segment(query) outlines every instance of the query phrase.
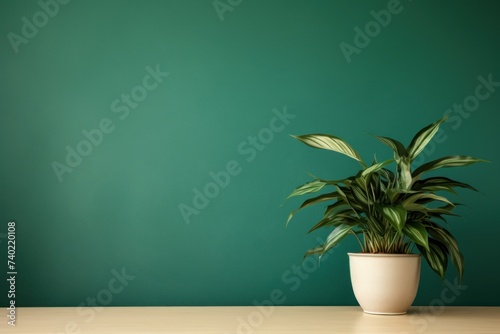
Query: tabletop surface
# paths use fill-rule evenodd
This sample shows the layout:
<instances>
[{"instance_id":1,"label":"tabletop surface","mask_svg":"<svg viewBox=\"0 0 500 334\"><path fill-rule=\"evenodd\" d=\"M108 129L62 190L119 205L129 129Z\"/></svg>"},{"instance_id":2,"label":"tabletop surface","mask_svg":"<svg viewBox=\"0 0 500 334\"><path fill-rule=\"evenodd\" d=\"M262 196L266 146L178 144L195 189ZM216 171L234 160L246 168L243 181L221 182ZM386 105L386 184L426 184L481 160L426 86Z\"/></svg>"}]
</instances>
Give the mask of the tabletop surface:
<instances>
[{"instance_id":1,"label":"tabletop surface","mask_svg":"<svg viewBox=\"0 0 500 334\"><path fill-rule=\"evenodd\" d=\"M8 317L3 316L0 333L74 334L99 333L115 334L138 333L182 333L254 334L261 333L289 334L302 333L394 333L400 334L413 333L446 333L450 334L463 333L500 333L500 307L453 307L449 306L423 307L412 307L407 315L387 316L364 314L360 307L322 306L296 306L286 307L263 306L257 307L84 307L16 308L16 327L7 324Z\"/></svg>"}]
</instances>

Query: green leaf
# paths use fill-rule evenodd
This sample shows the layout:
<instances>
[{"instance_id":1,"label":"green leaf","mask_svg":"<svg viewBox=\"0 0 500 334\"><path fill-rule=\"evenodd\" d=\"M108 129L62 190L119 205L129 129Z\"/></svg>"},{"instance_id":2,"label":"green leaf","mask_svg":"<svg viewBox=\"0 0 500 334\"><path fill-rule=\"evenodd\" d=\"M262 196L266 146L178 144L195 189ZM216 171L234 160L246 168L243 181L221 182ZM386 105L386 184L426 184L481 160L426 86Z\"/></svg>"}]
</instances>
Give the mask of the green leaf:
<instances>
[{"instance_id":1,"label":"green leaf","mask_svg":"<svg viewBox=\"0 0 500 334\"><path fill-rule=\"evenodd\" d=\"M353 199L351 199L351 203L355 202L359 205L365 208L374 203L367 197L367 194L359 187L355 186L351 186L352 196L353 194Z\"/></svg>"},{"instance_id":2,"label":"green leaf","mask_svg":"<svg viewBox=\"0 0 500 334\"><path fill-rule=\"evenodd\" d=\"M304 184L296 188L287 198L291 198L292 197L306 194L316 192L322 189L326 184L326 183L321 180L317 179L310 182Z\"/></svg>"},{"instance_id":3,"label":"green leaf","mask_svg":"<svg viewBox=\"0 0 500 334\"><path fill-rule=\"evenodd\" d=\"M430 227L429 225L427 229L430 235L435 239L439 241L446 247L454 265L458 273L461 281L463 275L464 269L464 258L462 254L459 249L458 244L456 240L449 231L437 224L429 221Z\"/></svg>"},{"instance_id":4,"label":"green leaf","mask_svg":"<svg viewBox=\"0 0 500 334\"><path fill-rule=\"evenodd\" d=\"M417 247L421 253L427 261L430 267L444 280L448 260L447 258L446 247L440 242L433 239L429 239L429 251L423 247L417 244Z\"/></svg>"},{"instance_id":5,"label":"green leaf","mask_svg":"<svg viewBox=\"0 0 500 334\"><path fill-rule=\"evenodd\" d=\"M289 221L292 219L296 212L308 206L322 202L332 200L339 197L340 196L338 192L334 192L330 193L324 194L308 199L303 202L299 208L291 212L287 220L286 225L288 225Z\"/></svg>"},{"instance_id":6,"label":"green leaf","mask_svg":"<svg viewBox=\"0 0 500 334\"><path fill-rule=\"evenodd\" d=\"M329 235L324 245L323 246L323 254L327 252L329 250L334 247L344 239L349 233L349 231L355 226L351 226L344 224L337 226Z\"/></svg>"},{"instance_id":7,"label":"green leaf","mask_svg":"<svg viewBox=\"0 0 500 334\"><path fill-rule=\"evenodd\" d=\"M439 201L454 206L454 204L447 199L447 198L430 193L419 193L411 195L410 196L402 202L403 206L406 207L410 204L412 203L423 204L422 202L428 203L430 201Z\"/></svg>"},{"instance_id":8,"label":"green leaf","mask_svg":"<svg viewBox=\"0 0 500 334\"><path fill-rule=\"evenodd\" d=\"M338 137L330 135L322 134L309 134L307 135L301 135L297 136L291 135L295 138L309 146L316 148L329 150L337 152L343 154L352 158L360 162L364 167L365 165L357 151L356 151L346 142L342 139Z\"/></svg>"},{"instance_id":9,"label":"green leaf","mask_svg":"<svg viewBox=\"0 0 500 334\"><path fill-rule=\"evenodd\" d=\"M400 188L407 190L409 190L411 186L412 182L411 165L411 160L407 157L401 157L396 160L398 168L398 174L400 178Z\"/></svg>"},{"instance_id":10,"label":"green leaf","mask_svg":"<svg viewBox=\"0 0 500 334\"><path fill-rule=\"evenodd\" d=\"M399 189L395 188L391 188L386 190L386 194L389 199L391 202L392 203L396 201L399 197L401 195L416 193L418 192L411 190Z\"/></svg>"},{"instance_id":11,"label":"green leaf","mask_svg":"<svg viewBox=\"0 0 500 334\"><path fill-rule=\"evenodd\" d=\"M420 212L427 213L427 208L424 206L420 204L412 203L402 203L403 207L408 211L411 212L415 211L416 212Z\"/></svg>"},{"instance_id":12,"label":"green leaf","mask_svg":"<svg viewBox=\"0 0 500 334\"><path fill-rule=\"evenodd\" d=\"M337 186L335 186L341 200L345 202L356 211L357 210L363 210L363 207L361 206L355 201L351 190L345 187Z\"/></svg>"},{"instance_id":13,"label":"green leaf","mask_svg":"<svg viewBox=\"0 0 500 334\"><path fill-rule=\"evenodd\" d=\"M363 170L361 174L362 177L366 177L369 174L376 172L380 170L387 165L395 161L392 159L390 159L379 163L377 163Z\"/></svg>"},{"instance_id":14,"label":"green leaf","mask_svg":"<svg viewBox=\"0 0 500 334\"><path fill-rule=\"evenodd\" d=\"M426 212L429 216L434 217L445 215L458 217L460 216L456 214L451 212L455 206L460 205L459 203L453 203L453 206L448 204L448 205L441 206L437 208L427 208Z\"/></svg>"},{"instance_id":15,"label":"green leaf","mask_svg":"<svg viewBox=\"0 0 500 334\"><path fill-rule=\"evenodd\" d=\"M403 204L404 208L409 212L417 212L422 213L426 215L433 216L440 215L444 214L454 216L459 216L457 215L452 213L451 210L459 203L454 203L439 207L435 208L429 208L423 205L416 203L406 203L408 204Z\"/></svg>"},{"instance_id":16,"label":"green leaf","mask_svg":"<svg viewBox=\"0 0 500 334\"><path fill-rule=\"evenodd\" d=\"M325 227L334 226L336 222L337 223L340 224L342 223L338 221L340 220L330 217L326 217L320 221L315 225L307 232L308 234L320 228Z\"/></svg>"},{"instance_id":17,"label":"green leaf","mask_svg":"<svg viewBox=\"0 0 500 334\"><path fill-rule=\"evenodd\" d=\"M419 189L420 191L433 192L443 191L447 191L456 195L458 195L458 194L453 188L445 186L441 186L435 185L437 186L425 186Z\"/></svg>"},{"instance_id":18,"label":"green leaf","mask_svg":"<svg viewBox=\"0 0 500 334\"><path fill-rule=\"evenodd\" d=\"M432 161L422 165L413 172L412 175L415 178L419 177L422 173L434 170L445 167L457 167L464 166L480 162L488 162L488 161L481 159L474 158L469 156L463 156L455 155L453 156L448 156L438 159Z\"/></svg>"},{"instance_id":19,"label":"green leaf","mask_svg":"<svg viewBox=\"0 0 500 334\"><path fill-rule=\"evenodd\" d=\"M352 216L353 212L352 210L349 212L345 212L336 214L334 217L328 217L323 219L314 226L307 232L308 234L319 228L324 227L337 226L343 224L351 226L355 226L360 224L360 223L359 219Z\"/></svg>"},{"instance_id":20,"label":"green leaf","mask_svg":"<svg viewBox=\"0 0 500 334\"><path fill-rule=\"evenodd\" d=\"M467 184L444 177L433 177L420 180L415 182L412 188L416 190L434 191L439 190L446 190L455 193L452 188L457 187L469 189L477 192L477 189Z\"/></svg>"},{"instance_id":21,"label":"green leaf","mask_svg":"<svg viewBox=\"0 0 500 334\"><path fill-rule=\"evenodd\" d=\"M394 226L399 233L401 233L404 226L406 222L407 211L402 205L398 205L396 206L387 206L381 207L381 211L384 217L385 218L390 222L392 226Z\"/></svg>"},{"instance_id":22,"label":"green leaf","mask_svg":"<svg viewBox=\"0 0 500 334\"><path fill-rule=\"evenodd\" d=\"M412 221L408 221L405 225L402 232L407 236L414 242L419 245L423 246L425 249L429 251L428 234L426 228L425 230L425 226L419 223Z\"/></svg>"},{"instance_id":23,"label":"green leaf","mask_svg":"<svg viewBox=\"0 0 500 334\"><path fill-rule=\"evenodd\" d=\"M338 192L334 190L334 192L323 194L320 195L312 198L310 198L304 201L298 209L302 209L308 206L326 201L332 200L337 198L340 196Z\"/></svg>"},{"instance_id":24,"label":"green leaf","mask_svg":"<svg viewBox=\"0 0 500 334\"><path fill-rule=\"evenodd\" d=\"M322 245L321 246L315 247L308 250L306 252L304 255L304 259L308 256L315 254L322 254L324 249Z\"/></svg>"},{"instance_id":25,"label":"green leaf","mask_svg":"<svg viewBox=\"0 0 500 334\"><path fill-rule=\"evenodd\" d=\"M402 143L394 139L387 137L383 137L374 135L374 137L381 141L381 142L385 144L393 149L396 157L407 157L408 153L406 149Z\"/></svg>"},{"instance_id":26,"label":"green leaf","mask_svg":"<svg viewBox=\"0 0 500 334\"><path fill-rule=\"evenodd\" d=\"M324 217L328 217L334 215L336 211L342 210L346 208L350 210L352 210L352 209L345 201L341 199L336 199L338 200L334 203L328 206L327 207L324 213Z\"/></svg>"},{"instance_id":27,"label":"green leaf","mask_svg":"<svg viewBox=\"0 0 500 334\"><path fill-rule=\"evenodd\" d=\"M439 126L448 118L446 116L432 124L429 125L422 129L415 135L407 149L409 157L412 162L421 152L425 147L432 139L439 129Z\"/></svg>"}]
</instances>

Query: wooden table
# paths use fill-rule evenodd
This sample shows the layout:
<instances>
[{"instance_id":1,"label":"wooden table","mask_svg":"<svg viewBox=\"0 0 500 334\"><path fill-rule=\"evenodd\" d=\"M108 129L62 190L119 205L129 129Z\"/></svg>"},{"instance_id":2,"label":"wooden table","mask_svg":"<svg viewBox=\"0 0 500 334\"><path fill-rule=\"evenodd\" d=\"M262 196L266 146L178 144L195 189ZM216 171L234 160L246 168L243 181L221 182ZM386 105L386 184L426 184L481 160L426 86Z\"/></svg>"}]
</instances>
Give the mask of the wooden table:
<instances>
[{"instance_id":1,"label":"wooden table","mask_svg":"<svg viewBox=\"0 0 500 334\"><path fill-rule=\"evenodd\" d=\"M144 333L174 333L253 334L264 333L268 334L349 333L378 333L382 334L393 333L401 334L412 333L444 333L448 334L465 333L500 333L500 307L413 307L407 315L397 316L377 316L363 313L359 307L313 307L132 307L80 308L16 308L16 327L7 325L7 318L3 314L0 326L0 333L72 334L103 333L109 334Z\"/></svg>"}]
</instances>

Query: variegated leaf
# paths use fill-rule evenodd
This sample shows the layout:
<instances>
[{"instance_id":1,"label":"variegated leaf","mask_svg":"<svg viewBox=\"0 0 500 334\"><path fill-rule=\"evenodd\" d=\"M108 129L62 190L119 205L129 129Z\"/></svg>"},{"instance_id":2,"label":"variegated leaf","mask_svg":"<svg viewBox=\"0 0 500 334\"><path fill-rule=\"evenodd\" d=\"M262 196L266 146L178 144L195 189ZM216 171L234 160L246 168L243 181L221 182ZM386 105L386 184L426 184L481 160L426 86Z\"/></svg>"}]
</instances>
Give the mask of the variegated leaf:
<instances>
[{"instance_id":1,"label":"variegated leaf","mask_svg":"<svg viewBox=\"0 0 500 334\"><path fill-rule=\"evenodd\" d=\"M456 239L452 236L450 232L436 223L430 222L432 225L428 229L429 234L435 239L439 241L444 244L448 248L448 252L457 271L461 280L463 275L464 269L464 259L462 254L459 249Z\"/></svg>"},{"instance_id":2,"label":"variegated leaf","mask_svg":"<svg viewBox=\"0 0 500 334\"><path fill-rule=\"evenodd\" d=\"M408 153L406 149L402 143L394 139L387 137L383 137L374 135L374 137L381 141L383 143L392 148L395 154L395 157L404 157L408 156Z\"/></svg>"},{"instance_id":3,"label":"variegated leaf","mask_svg":"<svg viewBox=\"0 0 500 334\"><path fill-rule=\"evenodd\" d=\"M413 188L417 190L420 189L430 191L436 191L432 189L441 190L446 190L455 193L452 189L453 187L457 187L469 189L474 191L478 190L468 184L464 183L444 177L432 177L430 178L422 179L414 183Z\"/></svg>"},{"instance_id":4,"label":"variegated leaf","mask_svg":"<svg viewBox=\"0 0 500 334\"><path fill-rule=\"evenodd\" d=\"M400 180L400 188L405 190L409 190L411 186L413 179L412 181L411 166L411 162L409 158L407 157L402 157L398 159L397 160L398 169L398 173Z\"/></svg>"},{"instance_id":5,"label":"variegated leaf","mask_svg":"<svg viewBox=\"0 0 500 334\"><path fill-rule=\"evenodd\" d=\"M401 232L406 222L407 210L401 205L397 205L399 206L389 206L381 207L381 210L383 215L391 224L398 232Z\"/></svg>"},{"instance_id":6,"label":"variegated leaf","mask_svg":"<svg viewBox=\"0 0 500 334\"><path fill-rule=\"evenodd\" d=\"M410 204L412 203L416 203L421 200L440 201L451 205L453 206L455 205L446 198L442 196L437 195L430 193L418 193L410 196L406 199L403 202L403 206L406 207Z\"/></svg>"},{"instance_id":7,"label":"variegated leaf","mask_svg":"<svg viewBox=\"0 0 500 334\"><path fill-rule=\"evenodd\" d=\"M425 228L422 224L415 222L410 221L406 223L402 231L405 235L409 237L412 241L419 245L423 246L425 249L429 251L428 234Z\"/></svg>"},{"instance_id":8,"label":"variegated leaf","mask_svg":"<svg viewBox=\"0 0 500 334\"><path fill-rule=\"evenodd\" d=\"M417 244L417 247L421 253L427 261L431 268L444 280L448 260L445 246L441 243L433 239L429 239L429 252L423 247Z\"/></svg>"},{"instance_id":9,"label":"variegated leaf","mask_svg":"<svg viewBox=\"0 0 500 334\"><path fill-rule=\"evenodd\" d=\"M338 137L330 135L322 134L306 134L308 135L291 136L302 142L309 146L316 148L329 150L337 152L343 154L352 158L360 162L364 167L365 165L358 152L353 149L349 144L342 139Z\"/></svg>"},{"instance_id":10,"label":"variegated leaf","mask_svg":"<svg viewBox=\"0 0 500 334\"><path fill-rule=\"evenodd\" d=\"M323 248L323 253L325 253L329 250L334 247L346 237L349 233L349 231L355 226L351 226L344 224L337 226L328 236Z\"/></svg>"},{"instance_id":11,"label":"variegated leaf","mask_svg":"<svg viewBox=\"0 0 500 334\"><path fill-rule=\"evenodd\" d=\"M422 173L434 170L445 167L457 167L464 166L480 162L487 162L486 160L474 158L469 156L462 156L457 155L453 156L448 156L438 159L432 161L422 165L413 172L412 175L414 178L418 178Z\"/></svg>"},{"instance_id":12,"label":"variegated leaf","mask_svg":"<svg viewBox=\"0 0 500 334\"><path fill-rule=\"evenodd\" d=\"M300 186L293 190L293 192L286 198L289 198L306 194L316 192L322 189L326 184L326 183L321 180L317 179L310 182L304 184Z\"/></svg>"},{"instance_id":13,"label":"variegated leaf","mask_svg":"<svg viewBox=\"0 0 500 334\"><path fill-rule=\"evenodd\" d=\"M439 126L447 119L447 115L445 117L439 120L434 123L429 125L422 129L415 135L407 149L409 157L412 162L421 152L425 147L432 139L439 129Z\"/></svg>"},{"instance_id":14,"label":"variegated leaf","mask_svg":"<svg viewBox=\"0 0 500 334\"><path fill-rule=\"evenodd\" d=\"M379 163L377 163L363 170L361 174L362 177L365 177L370 174L376 172L380 170L386 166L395 161L392 159L390 159Z\"/></svg>"},{"instance_id":15,"label":"variegated leaf","mask_svg":"<svg viewBox=\"0 0 500 334\"><path fill-rule=\"evenodd\" d=\"M323 246L321 245L322 246L315 247L308 250L306 252L304 255L304 259L308 256L315 254L322 254L323 252Z\"/></svg>"},{"instance_id":16,"label":"variegated leaf","mask_svg":"<svg viewBox=\"0 0 500 334\"><path fill-rule=\"evenodd\" d=\"M330 193L324 194L308 199L303 202L299 208L291 212L287 220L286 225L288 225L289 221L292 219L296 212L308 206L318 203L335 199L339 197L339 196L338 192L334 192Z\"/></svg>"}]
</instances>

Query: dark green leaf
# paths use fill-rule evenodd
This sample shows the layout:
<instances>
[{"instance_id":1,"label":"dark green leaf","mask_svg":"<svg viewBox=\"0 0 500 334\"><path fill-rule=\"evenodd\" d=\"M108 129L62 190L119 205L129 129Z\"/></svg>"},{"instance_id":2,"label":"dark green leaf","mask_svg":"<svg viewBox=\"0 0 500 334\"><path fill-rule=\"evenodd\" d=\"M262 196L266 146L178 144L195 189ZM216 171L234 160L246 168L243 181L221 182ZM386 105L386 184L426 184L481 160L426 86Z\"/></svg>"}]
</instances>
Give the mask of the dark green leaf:
<instances>
[{"instance_id":1,"label":"dark green leaf","mask_svg":"<svg viewBox=\"0 0 500 334\"><path fill-rule=\"evenodd\" d=\"M398 157L408 156L408 153L406 149L402 143L394 139L387 137L382 137L374 135L374 137L393 149L395 154L397 158Z\"/></svg>"},{"instance_id":2,"label":"dark green leaf","mask_svg":"<svg viewBox=\"0 0 500 334\"><path fill-rule=\"evenodd\" d=\"M427 229L430 235L435 239L439 241L446 247L449 254L456 269L459 274L461 280L463 275L464 269L464 259L462 254L459 249L458 244L456 240L449 231L437 224L429 221L429 225Z\"/></svg>"},{"instance_id":3,"label":"dark green leaf","mask_svg":"<svg viewBox=\"0 0 500 334\"><path fill-rule=\"evenodd\" d=\"M444 280L448 260L447 258L446 247L440 242L433 239L429 239L429 252L423 247L417 244L417 247L421 253L427 261L430 267Z\"/></svg>"},{"instance_id":4,"label":"dark green leaf","mask_svg":"<svg viewBox=\"0 0 500 334\"><path fill-rule=\"evenodd\" d=\"M304 259L308 256L315 254L322 254L323 252L323 246L317 246L319 247L315 247L308 250L306 252L304 255Z\"/></svg>"},{"instance_id":5,"label":"dark green leaf","mask_svg":"<svg viewBox=\"0 0 500 334\"><path fill-rule=\"evenodd\" d=\"M456 187L466 188L477 192L477 189L467 184L444 177L433 177L420 180L416 181L411 189L429 191L434 191L434 189L439 190L446 190L454 192L451 188Z\"/></svg>"},{"instance_id":6,"label":"dark green leaf","mask_svg":"<svg viewBox=\"0 0 500 334\"><path fill-rule=\"evenodd\" d=\"M359 219L357 218L352 216L352 211L351 209L351 213L343 212L345 213L339 213L332 217L325 218L319 222L306 233L310 233L319 228L324 227L338 226L342 224L353 226L353 227L360 224Z\"/></svg>"},{"instance_id":7,"label":"dark green leaf","mask_svg":"<svg viewBox=\"0 0 500 334\"><path fill-rule=\"evenodd\" d=\"M338 192L334 192L330 193L324 194L305 200L299 208L291 212L286 223L287 225L291 219L292 219L296 212L308 206L322 202L332 200L338 198L339 196Z\"/></svg>"}]
</instances>

